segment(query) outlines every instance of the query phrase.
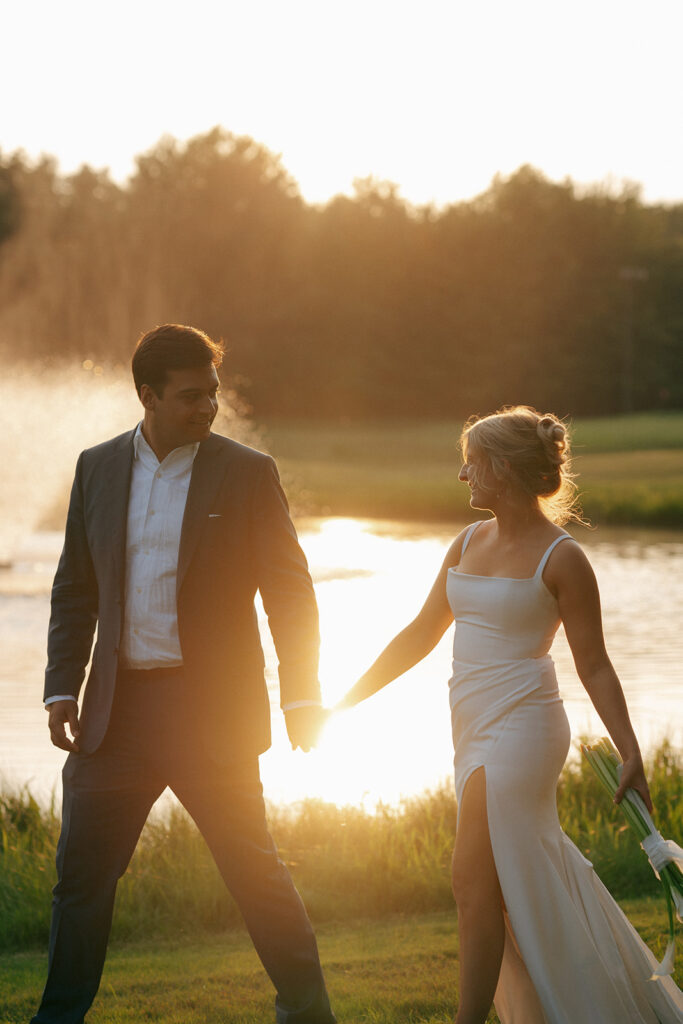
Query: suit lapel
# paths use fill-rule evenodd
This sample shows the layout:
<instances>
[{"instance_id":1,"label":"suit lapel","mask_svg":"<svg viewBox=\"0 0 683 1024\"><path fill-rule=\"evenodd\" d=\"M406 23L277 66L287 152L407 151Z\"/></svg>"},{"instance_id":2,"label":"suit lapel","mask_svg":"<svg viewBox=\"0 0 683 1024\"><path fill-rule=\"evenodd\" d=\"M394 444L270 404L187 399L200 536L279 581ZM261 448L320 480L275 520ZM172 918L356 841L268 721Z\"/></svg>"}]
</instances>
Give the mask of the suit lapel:
<instances>
[{"instance_id":1,"label":"suit lapel","mask_svg":"<svg viewBox=\"0 0 683 1024\"><path fill-rule=\"evenodd\" d=\"M178 563L176 593L180 591L184 578L209 515L215 497L225 472L225 460L218 457L222 446L212 437L201 443L194 460L182 527Z\"/></svg>"},{"instance_id":2,"label":"suit lapel","mask_svg":"<svg viewBox=\"0 0 683 1024\"><path fill-rule=\"evenodd\" d=\"M100 535L107 538L107 548L111 556L113 567L113 584L117 592L123 595L125 576L125 558L128 502L133 459L133 430L121 437L110 457L102 463L101 468L105 478L105 483L101 490L102 500L98 513Z\"/></svg>"}]
</instances>

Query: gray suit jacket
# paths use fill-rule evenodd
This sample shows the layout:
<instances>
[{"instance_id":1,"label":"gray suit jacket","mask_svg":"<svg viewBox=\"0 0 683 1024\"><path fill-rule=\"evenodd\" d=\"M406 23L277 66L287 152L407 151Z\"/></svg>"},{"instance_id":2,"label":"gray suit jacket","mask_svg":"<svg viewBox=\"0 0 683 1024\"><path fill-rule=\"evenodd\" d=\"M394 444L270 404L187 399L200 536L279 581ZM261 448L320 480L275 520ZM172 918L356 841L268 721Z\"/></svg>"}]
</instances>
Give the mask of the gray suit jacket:
<instances>
[{"instance_id":1,"label":"gray suit jacket","mask_svg":"<svg viewBox=\"0 0 683 1024\"><path fill-rule=\"evenodd\" d=\"M193 696L195 741L204 742L219 761L257 755L270 746L270 708L264 676L264 661L254 606L255 592L260 591L278 655L281 703L321 699L318 681L318 612L306 560L299 545L273 460L260 452L214 433L200 444L194 463L181 534L177 579L177 605L180 642L187 679L196 692ZM133 456L133 430L82 453L78 460L67 519L64 546L53 585L44 697L80 693L97 625L97 638L82 705L80 747L85 754L96 750L106 733L114 694L123 614L127 507Z\"/></svg>"}]
</instances>

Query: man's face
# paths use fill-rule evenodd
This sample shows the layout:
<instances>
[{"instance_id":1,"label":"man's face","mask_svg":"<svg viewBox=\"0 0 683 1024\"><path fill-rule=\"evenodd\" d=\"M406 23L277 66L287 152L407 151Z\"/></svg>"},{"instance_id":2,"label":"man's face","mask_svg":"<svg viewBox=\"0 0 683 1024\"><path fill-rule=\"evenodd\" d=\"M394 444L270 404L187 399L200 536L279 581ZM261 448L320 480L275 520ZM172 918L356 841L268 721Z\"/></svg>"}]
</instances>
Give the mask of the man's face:
<instances>
[{"instance_id":1,"label":"man's face","mask_svg":"<svg viewBox=\"0 0 683 1024\"><path fill-rule=\"evenodd\" d=\"M211 425L217 413L219 381L215 367L211 364L201 368L168 371L166 383L160 398L148 385L142 385L140 397L150 421L150 425L155 435L168 451L180 446L201 441L209 437Z\"/></svg>"}]
</instances>

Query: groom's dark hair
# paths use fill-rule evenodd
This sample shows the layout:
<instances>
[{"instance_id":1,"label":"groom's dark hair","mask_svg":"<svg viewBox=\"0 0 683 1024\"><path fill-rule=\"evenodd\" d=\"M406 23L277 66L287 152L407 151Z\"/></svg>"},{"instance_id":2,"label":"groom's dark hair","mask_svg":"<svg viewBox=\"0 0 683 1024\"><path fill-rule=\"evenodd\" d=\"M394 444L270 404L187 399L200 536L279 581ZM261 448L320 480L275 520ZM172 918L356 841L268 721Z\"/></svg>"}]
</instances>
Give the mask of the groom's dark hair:
<instances>
[{"instance_id":1,"label":"groom's dark hair","mask_svg":"<svg viewBox=\"0 0 683 1024\"><path fill-rule=\"evenodd\" d=\"M132 359L132 371L136 389L139 397L142 384L147 384L158 397L162 397L167 378L168 371L190 369L214 365L217 369L222 363L224 348L222 343L215 342L204 332L197 328L176 324L167 324L156 327L139 338Z\"/></svg>"}]
</instances>

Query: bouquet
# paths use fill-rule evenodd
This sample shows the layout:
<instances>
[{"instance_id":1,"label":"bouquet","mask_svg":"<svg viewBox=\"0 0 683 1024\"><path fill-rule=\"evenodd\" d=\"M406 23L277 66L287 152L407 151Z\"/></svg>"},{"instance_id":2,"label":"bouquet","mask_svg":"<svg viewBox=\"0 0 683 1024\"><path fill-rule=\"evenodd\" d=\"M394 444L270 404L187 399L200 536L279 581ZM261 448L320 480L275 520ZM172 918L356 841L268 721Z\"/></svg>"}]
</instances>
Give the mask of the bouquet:
<instances>
[{"instance_id":1,"label":"bouquet","mask_svg":"<svg viewBox=\"0 0 683 1024\"><path fill-rule=\"evenodd\" d=\"M628 823L636 834L657 877L662 883L666 900L669 922L669 941L665 955L652 976L653 979L671 974L674 966L675 942L675 929L674 914L683 923L683 849L671 840L665 840L657 830L640 794L629 787L625 793L620 805ZM581 745L582 752L600 780L613 798L619 785L622 762L609 738L603 738L593 746Z\"/></svg>"}]
</instances>

